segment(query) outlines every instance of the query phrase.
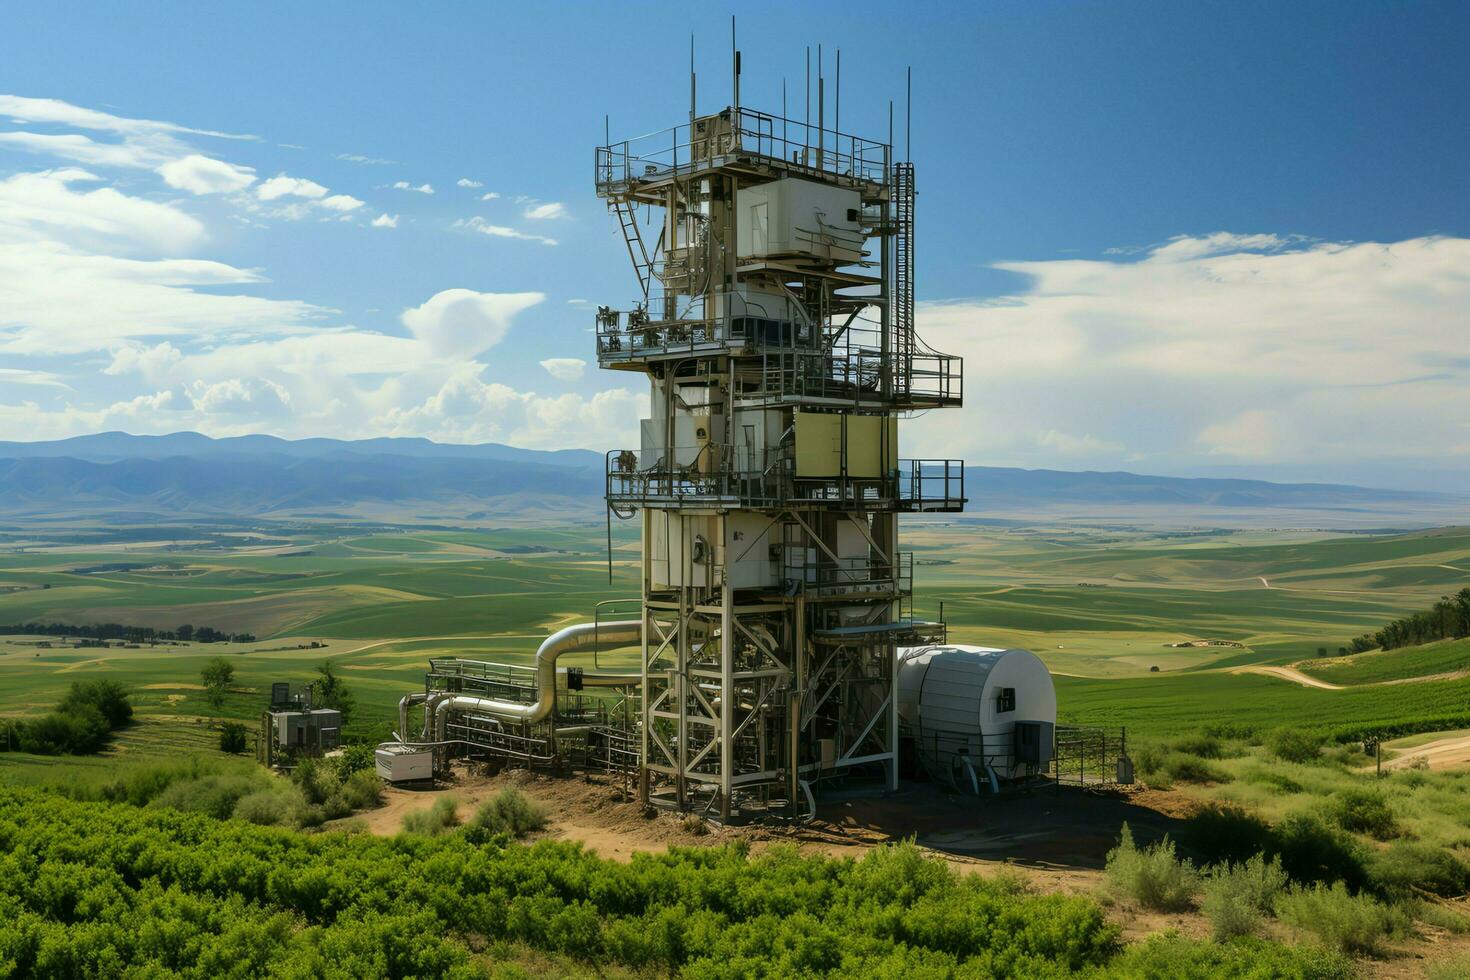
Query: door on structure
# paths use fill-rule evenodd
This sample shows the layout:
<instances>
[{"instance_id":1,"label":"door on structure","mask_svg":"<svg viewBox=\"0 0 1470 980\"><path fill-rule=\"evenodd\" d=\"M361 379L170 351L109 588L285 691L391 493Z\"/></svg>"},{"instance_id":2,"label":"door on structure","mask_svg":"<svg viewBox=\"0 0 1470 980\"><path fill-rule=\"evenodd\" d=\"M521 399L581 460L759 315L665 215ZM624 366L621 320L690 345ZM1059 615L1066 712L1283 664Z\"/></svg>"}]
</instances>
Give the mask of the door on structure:
<instances>
[{"instance_id":1,"label":"door on structure","mask_svg":"<svg viewBox=\"0 0 1470 980\"><path fill-rule=\"evenodd\" d=\"M768 203L763 201L751 207L751 230L753 253L757 255L765 255L768 251L768 235L769 231L768 218Z\"/></svg>"}]
</instances>

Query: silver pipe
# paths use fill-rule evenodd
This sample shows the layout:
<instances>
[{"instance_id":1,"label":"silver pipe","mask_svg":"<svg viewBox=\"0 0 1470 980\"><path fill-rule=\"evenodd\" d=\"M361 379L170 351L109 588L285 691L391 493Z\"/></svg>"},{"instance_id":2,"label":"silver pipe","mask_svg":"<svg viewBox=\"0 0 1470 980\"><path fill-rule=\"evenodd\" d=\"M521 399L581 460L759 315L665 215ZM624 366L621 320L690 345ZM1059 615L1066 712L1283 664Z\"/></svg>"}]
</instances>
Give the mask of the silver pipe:
<instances>
[{"instance_id":1,"label":"silver pipe","mask_svg":"<svg viewBox=\"0 0 1470 980\"><path fill-rule=\"evenodd\" d=\"M399 725L397 734L400 739L406 739L408 735L408 713L410 705L426 700L428 696L427 692L411 692L399 700Z\"/></svg>"},{"instance_id":2,"label":"silver pipe","mask_svg":"<svg viewBox=\"0 0 1470 980\"><path fill-rule=\"evenodd\" d=\"M556 692L556 660L564 653L597 649L613 649L641 643L644 622L640 619L600 623L586 623L569 626L549 636L539 647L535 657L535 667L537 678L537 700L530 704L454 694L436 702L432 707L435 738L444 740L449 714L453 711L478 710L511 722L534 723L545 719L554 709Z\"/></svg>"}]
</instances>

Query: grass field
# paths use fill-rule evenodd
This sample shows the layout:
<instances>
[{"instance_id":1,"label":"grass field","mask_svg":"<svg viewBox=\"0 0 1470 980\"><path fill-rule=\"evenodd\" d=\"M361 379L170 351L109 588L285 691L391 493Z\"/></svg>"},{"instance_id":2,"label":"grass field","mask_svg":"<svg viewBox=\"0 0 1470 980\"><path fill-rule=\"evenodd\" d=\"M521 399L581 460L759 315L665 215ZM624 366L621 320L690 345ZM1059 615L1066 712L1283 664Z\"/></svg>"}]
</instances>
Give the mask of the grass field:
<instances>
[{"instance_id":1,"label":"grass field","mask_svg":"<svg viewBox=\"0 0 1470 980\"><path fill-rule=\"evenodd\" d=\"M160 754L199 740L201 721L215 716L197 688L201 668L212 656L229 656L236 667L236 683L219 716L255 719L273 681L305 682L329 658L347 679L360 707L349 734L385 731L400 695L419 686L430 656L460 655L525 663L548 630L589 616L595 603L636 593L637 542L632 524L615 526L611 583L601 525L473 530L433 526L405 528L291 522L226 529L160 527L0 529L0 622L117 622L171 629L183 623L256 634L257 643L105 649L44 648L39 637L0 637L0 714L42 712L75 680L101 675L132 689L141 723L119 742L118 753ZM904 526L904 547L916 553L916 615L946 620L956 641L1033 648L1056 672L1062 721L1124 725L1143 736L1166 737L1215 723L1271 727L1287 720L1335 731L1425 719L1468 719L1464 680L1435 680L1354 690L1312 690L1278 678L1232 672L1241 667L1302 661L1464 585L1470 576L1470 528L1342 536L1320 531L1155 531L1131 527L1081 528L1001 526L970 520L915 520ZM1470 645L1445 645L1303 665L1315 676L1347 687L1470 667Z\"/></svg>"}]
</instances>

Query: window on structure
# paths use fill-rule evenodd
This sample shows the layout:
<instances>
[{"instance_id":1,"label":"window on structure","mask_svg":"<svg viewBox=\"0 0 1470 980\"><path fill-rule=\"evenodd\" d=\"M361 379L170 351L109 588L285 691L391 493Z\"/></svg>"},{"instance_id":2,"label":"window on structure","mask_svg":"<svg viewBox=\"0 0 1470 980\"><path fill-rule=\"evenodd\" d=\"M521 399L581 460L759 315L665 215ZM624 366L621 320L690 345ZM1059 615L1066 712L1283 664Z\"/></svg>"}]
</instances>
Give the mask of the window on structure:
<instances>
[{"instance_id":1,"label":"window on structure","mask_svg":"<svg viewBox=\"0 0 1470 980\"><path fill-rule=\"evenodd\" d=\"M997 694L997 713L1002 713L1014 711L1016 707L1016 693L1014 688L999 688Z\"/></svg>"}]
</instances>

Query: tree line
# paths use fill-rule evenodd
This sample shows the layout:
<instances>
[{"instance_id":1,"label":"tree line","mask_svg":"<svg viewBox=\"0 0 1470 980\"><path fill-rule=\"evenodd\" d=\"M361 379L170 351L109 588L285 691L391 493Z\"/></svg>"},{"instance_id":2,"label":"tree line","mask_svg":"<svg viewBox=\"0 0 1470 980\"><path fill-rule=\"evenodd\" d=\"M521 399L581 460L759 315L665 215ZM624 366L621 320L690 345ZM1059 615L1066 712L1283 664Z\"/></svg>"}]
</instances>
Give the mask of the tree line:
<instances>
[{"instance_id":1,"label":"tree line","mask_svg":"<svg viewBox=\"0 0 1470 980\"><path fill-rule=\"evenodd\" d=\"M1457 593L1442 597L1430 610L1418 612L1391 622L1378 630L1360 635L1351 641L1349 649L1354 653L1375 649L1390 650L1445 639L1458 639L1470 636L1470 588L1464 588Z\"/></svg>"},{"instance_id":2,"label":"tree line","mask_svg":"<svg viewBox=\"0 0 1470 980\"><path fill-rule=\"evenodd\" d=\"M207 626L196 627L190 624L184 624L172 630L160 630L155 628L111 623L84 625L57 623L25 623L21 624L0 625L0 635L39 635L109 640L121 640L132 643L144 643L167 641L210 643L217 642L254 642L257 638L248 632L232 633Z\"/></svg>"}]
</instances>

